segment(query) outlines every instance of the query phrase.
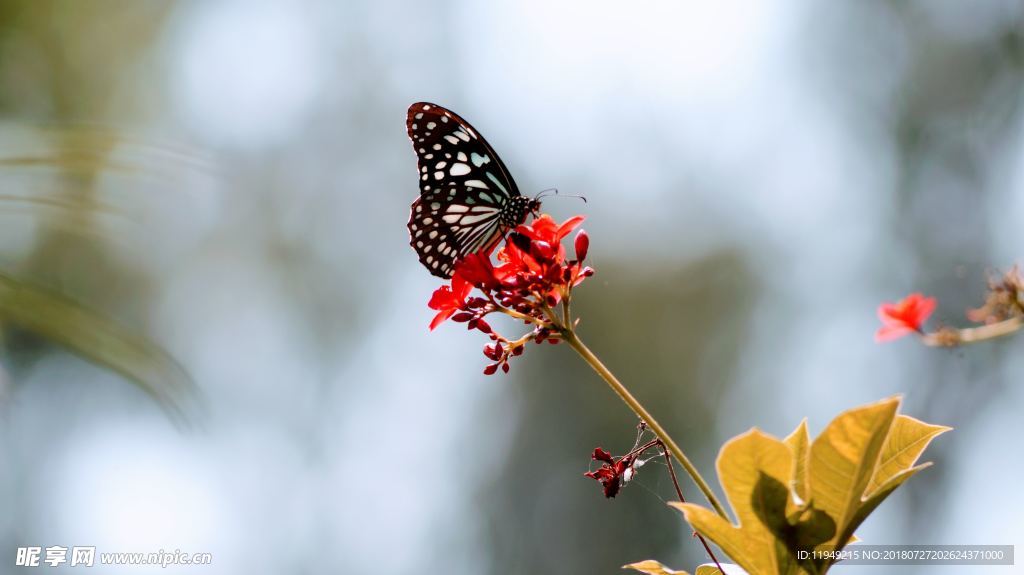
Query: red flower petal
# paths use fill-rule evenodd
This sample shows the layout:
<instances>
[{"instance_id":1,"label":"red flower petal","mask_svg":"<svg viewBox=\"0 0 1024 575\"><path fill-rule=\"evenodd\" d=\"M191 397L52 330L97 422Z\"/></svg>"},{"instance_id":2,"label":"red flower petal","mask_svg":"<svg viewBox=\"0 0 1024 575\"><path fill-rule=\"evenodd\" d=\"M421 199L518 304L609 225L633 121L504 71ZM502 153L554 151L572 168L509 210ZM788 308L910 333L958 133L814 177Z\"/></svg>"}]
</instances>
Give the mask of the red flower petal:
<instances>
[{"instance_id":1,"label":"red flower petal","mask_svg":"<svg viewBox=\"0 0 1024 575\"><path fill-rule=\"evenodd\" d=\"M914 332L915 331L905 326L884 326L878 329L875 334L875 343L881 343L894 340Z\"/></svg>"},{"instance_id":2,"label":"red flower petal","mask_svg":"<svg viewBox=\"0 0 1024 575\"><path fill-rule=\"evenodd\" d=\"M451 288L448 286L442 286L434 291L428 303L428 308L436 310L443 310L451 299Z\"/></svg>"},{"instance_id":3,"label":"red flower petal","mask_svg":"<svg viewBox=\"0 0 1024 575\"><path fill-rule=\"evenodd\" d=\"M585 217L581 215L577 215L565 221L558 227L557 236L557 241L560 241L570 233L584 221Z\"/></svg>"},{"instance_id":4,"label":"red flower petal","mask_svg":"<svg viewBox=\"0 0 1024 575\"><path fill-rule=\"evenodd\" d=\"M457 277L468 285L480 286L482 288L490 288L496 286L495 270L488 254L481 252L476 252L467 256L456 264L455 273L453 280Z\"/></svg>"},{"instance_id":5,"label":"red flower petal","mask_svg":"<svg viewBox=\"0 0 1024 575\"><path fill-rule=\"evenodd\" d=\"M450 310L444 310L435 315L435 316L431 322L429 328L432 331L439 325L449 318L455 311L454 309Z\"/></svg>"},{"instance_id":6,"label":"red flower petal","mask_svg":"<svg viewBox=\"0 0 1024 575\"><path fill-rule=\"evenodd\" d=\"M606 451L599 447L594 449L592 456L592 460L606 462L610 464L614 463L613 458L610 453Z\"/></svg>"},{"instance_id":7,"label":"red flower petal","mask_svg":"<svg viewBox=\"0 0 1024 575\"><path fill-rule=\"evenodd\" d=\"M451 282L453 294L458 300L460 304L464 301L471 291L473 286L462 277L455 274L452 278Z\"/></svg>"},{"instance_id":8,"label":"red flower petal","mask_svg":"<svg viewBox=\"0 0 1024 575\"><path fill-rule=\"evenodd\" d=\"M430 323L430 330L434 329L457 311L466 307L466 298L473 287L458 276L453 276L450 286L442 286L433 292L432 296L428 303L429 308L440 311Z\"/></svg>"}]
</instances>

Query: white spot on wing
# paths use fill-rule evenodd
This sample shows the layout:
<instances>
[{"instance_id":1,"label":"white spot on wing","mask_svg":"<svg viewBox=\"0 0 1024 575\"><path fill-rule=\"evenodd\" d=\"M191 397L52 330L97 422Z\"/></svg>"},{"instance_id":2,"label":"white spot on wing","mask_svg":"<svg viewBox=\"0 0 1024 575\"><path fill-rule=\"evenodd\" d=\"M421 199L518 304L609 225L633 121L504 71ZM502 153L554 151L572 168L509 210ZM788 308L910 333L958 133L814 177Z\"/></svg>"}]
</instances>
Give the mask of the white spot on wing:
<instances>
[{"instance_id":1,"label":"white spot on wing","mask_svg":"<svg viewBox=\"0 0 1024 575\"><path fill-rule=\"evenodd\" d=\"M477 222L493 217L494 210L491 213L475 215L471 215L463 216L461 223L467 225L471 225Z\"/></svg>"},{"instance_id":2,"label":"white spot on wing","mask_svg":"<svg viewBox=\"0 0 1024 575\"><path fill-rule=\"evenodd\" d=\"M471 169L469 165L460 162L452 165L450 169L450 174L453 176L460 176L465 175L471 172Z\"/></svg>"},{"instance_id":3,"label":"white spot on wing","mask_svg":"<svg viewBox=\"0 0 1024 575\"><path fill-rule=\"evenodd\" d=\"M507 194L507 191L505 187L501 182L495 175L488 171L487 173L488 178L497 185L499 189Z\"/></svg>"}]
</instances>

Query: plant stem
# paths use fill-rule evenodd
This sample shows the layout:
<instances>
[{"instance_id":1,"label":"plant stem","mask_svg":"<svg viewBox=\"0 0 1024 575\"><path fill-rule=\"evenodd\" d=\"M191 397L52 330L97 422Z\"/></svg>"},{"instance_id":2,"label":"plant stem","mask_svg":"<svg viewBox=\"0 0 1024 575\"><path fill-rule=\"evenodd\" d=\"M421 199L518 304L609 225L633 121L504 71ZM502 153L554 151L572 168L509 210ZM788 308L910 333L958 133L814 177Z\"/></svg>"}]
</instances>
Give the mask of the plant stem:
<instances>
[{"instance_id":1,"label":"plant stem","mask_svg":"<svg viewBox=\"0 0 1024 575\"><path fill-rule=\"evenodd\" d=\"M957 329L953 328L947 328L931 333L923 334L922 341L925 345L936 347L947 347L964 344L975 343L1009 335L1024 328L1024 318L1019 316L995 323L972 328Z\"/></svg>"},{"instance_id":2,"label":"plant stem","mask_svg":"<svg viewBox=\"0 0 1024 575\"><path fill-rule=\"evenodd\" d=\"M571 328L565 326L563 330L563 338L608 384L641 420L645 422L648 426L665 445L667 449L680 463L711 505L720 516L728 520L725 510L709 486L684 453L661 426L628 390L579 338Z\"/></svg>"},{"instance_id":3,"label":"plant stem","mask_svg":"<svg viewBox=\"0 0 1024 575\"><path fill-rule=\"evenodd\" d=\"M686 503L679 486L671 456L666 448L664 450L664 444L659 441L659 443L662 448L662 452L669 470L670 475L673 485L681 503ZM698 537L709 556L715 564L721 574L725 573L705 538L695 530L693 534Z\"/></svg>"}]
</instances>

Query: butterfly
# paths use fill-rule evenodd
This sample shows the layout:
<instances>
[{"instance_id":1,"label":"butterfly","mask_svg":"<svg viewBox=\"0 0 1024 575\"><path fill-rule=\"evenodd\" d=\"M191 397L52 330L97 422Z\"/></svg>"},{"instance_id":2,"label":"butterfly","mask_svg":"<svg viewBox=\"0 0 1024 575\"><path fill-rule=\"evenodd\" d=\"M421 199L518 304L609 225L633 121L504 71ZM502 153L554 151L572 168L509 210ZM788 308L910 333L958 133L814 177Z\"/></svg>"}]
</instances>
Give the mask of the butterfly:
<instances>
[{"instance_id":1,"label":"butterfly","mask_svg":"<svg viewBox=\"0 0 1024 575\"><path fill-rule=\"evenodd\" d=\"M522 196L504 164L488 143L469 123L453 112L435 104L421 102L410 105L407 115L407 130L418 160L420 195L412 204L408 226L411 245L422 263L431 274L445 279L450 278L458 261L471 254L480 252L489 254L509 230L524 222L528 214L538 214L541 203L539 199Z\"/></svg>"}]
</instances>

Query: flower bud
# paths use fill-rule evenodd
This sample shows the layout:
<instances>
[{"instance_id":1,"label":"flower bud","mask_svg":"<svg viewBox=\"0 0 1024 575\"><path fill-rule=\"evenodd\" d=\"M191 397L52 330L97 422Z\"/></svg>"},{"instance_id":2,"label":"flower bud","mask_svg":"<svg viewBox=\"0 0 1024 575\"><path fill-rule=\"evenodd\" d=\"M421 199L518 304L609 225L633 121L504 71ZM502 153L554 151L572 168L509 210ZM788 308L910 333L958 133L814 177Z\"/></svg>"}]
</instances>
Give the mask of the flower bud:
<instances>
[{"instance_id":1,"label":"flower bud","mask_svg":"<svg viewBox=\"0 0 1024 575\"><path fill-rule=\"evenodd\" d=\"M486 321L482 319L477 319L475 328L486 334L490 334L492 331L492 329Z\"/></svg>"},{"instance_id":2,"label":"flower bud","mask_svg":"<svg viewBox=\"0 0 1024 575\"><path fill-rule=\"evenodd\" d=\"M585 231L586 230L580 230L577 234L575 238L574 244L577 260L581 262L586 259L589 247L589 237Z\"/></svg>"},{"instance_id":3,"label":"flower bud","mask_svg":"<svg viewBox=\"0 0 1024 575\"><path fill-rule=\"evenodd\" d=\"M502 349L499 343L495 345L485 345L483 354L488 358L494 361L498 361L502 354Z\"/></svg>"}]
</instances>

